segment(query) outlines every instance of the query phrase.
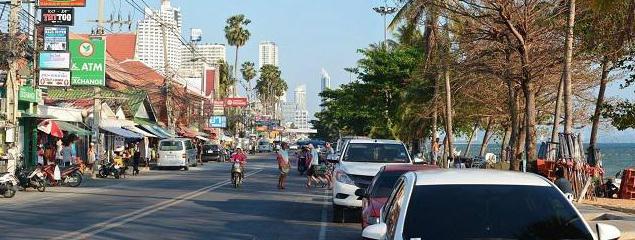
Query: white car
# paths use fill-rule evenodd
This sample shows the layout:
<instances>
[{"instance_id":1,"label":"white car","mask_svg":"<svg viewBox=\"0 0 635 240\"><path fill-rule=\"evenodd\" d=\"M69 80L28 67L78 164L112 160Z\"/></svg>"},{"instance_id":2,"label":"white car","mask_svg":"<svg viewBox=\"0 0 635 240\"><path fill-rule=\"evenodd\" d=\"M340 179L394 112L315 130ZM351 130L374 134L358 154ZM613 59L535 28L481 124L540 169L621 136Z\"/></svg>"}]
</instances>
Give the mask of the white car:
<instances>
[{"instance_id":1,"label":"white car","mask_svg":"<svg viewBox=\"0 0 635 240\"><path fill-rule=\"evenodd\" d=\"M618 239L621 234L614 226L598 223L596 227L597 235L589 226L575 207L553 183L543 177L533 174L507 171L453 169L455 170L430 170L406 173L397 181L391 195L381 211L379 223L366 227L361 235L366 239L396 240L409 239L597 239Z\"/></svg>"},{"instance_id":2,"label":"white car","mask_svg":"<svg viewBox=\"0 0 635 240\"><path fill-rule=\"evenodd\" d=\"M164 139L159 142L159 146L158 153L159 157L157 163L157 168L170 167L178 167L182 168L186 170L191 166L197 166L197 151L195 147L190 139L182 138L172 138L170 139Z\"/></svg>"},{"instance_id":3,"label":"white car","mask_svg":"<svg viewBox=\"0 0 635 240\"><path fill-rule=\"evenodd\" d=\"M272 145L269 141L263 140L265 141L260 141L258 142L257 151L260 152L272 152L273 150Z\"/></svg>"},{"instance_id":4,"label":"white car","mask_svg":"<svg viewBox=\"0 0 635 240\"><path fill-rule=\"evenodd\" d=\"M402 142L394 140L368 139L351 139L344 147L334 170L335 181L332 198L333 208L333 222L344 222L344 212L350 208L362 208L362 199L355 195L355 191L360 188L367 188L376 174L377 174L382 166L393 164L412 164L412 160L408 152L406 147Z\"/></svg>"}]
</instances>

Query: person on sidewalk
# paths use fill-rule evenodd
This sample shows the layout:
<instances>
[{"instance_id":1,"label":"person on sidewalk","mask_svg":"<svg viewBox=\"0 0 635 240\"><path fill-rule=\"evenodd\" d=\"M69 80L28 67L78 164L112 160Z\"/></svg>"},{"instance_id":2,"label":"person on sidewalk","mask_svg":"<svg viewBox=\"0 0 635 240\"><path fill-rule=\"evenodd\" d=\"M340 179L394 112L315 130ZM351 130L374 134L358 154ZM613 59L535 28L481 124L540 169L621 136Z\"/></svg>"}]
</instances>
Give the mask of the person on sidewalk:
<instances>
[{"instance_id":1,"label":"person on sidewalk","mask_svg":"<svg viewBox=\"0 0 635 240\"><path fill-rule=\"evenodd\" d=\"M133 156L132 159L132 164L133 168L132 175L135 176L139 174L139 166L141 159L141 153L138 151L136 151Z\"/></svg>"},{"instance_id":2,"label":"person on sidewalk","mask_svg":"<svg viewBox=\"0 0 635 240\"><path fill-rule=\"evenodd\" d=\"M431 150L432 157L431 155L432 161L432 165L436 165L437 163L440 149L439 138L436 138L432 143L431 149L432 151Z\"/></svg>"},{"instance_id":3,"label":"person on sidewalk","mask_svg":"<svg viewBox=\"0 0 635 240\"><path fill-rule=\"evenodd\" d=\"M558 167L555 172L557 178L554 182L555 185L565 194L573 194L573 191L572 186L570 181L564 177L565 173L564 174L564 169L560 167Z\"/></svg>"},{"instance_id":4,"label":"person on sidewalk","mask_svg":"<svg viewBox=\"0 0 635 240\"><path fill-rule=\"evenodd\" d=\"M318 176L317 170L319 166L319 155L317 151L313 145L309 144L308 146L310 159L307 160L308 163L307 180L306 186L309 190L312 182L318 182L318 180L320 180L327 181L320 176Z\"/></svg>"},{"instance_id":5,"label":"person on sidewalk","mask_svg":"<svg viewBox=\"0 0 635 240\"><path fill-rule=\"evenodd\" d=\"M277 160L280 173L278 184L278 189L285 189L285 185L284 187L286 177L290 171L290 167L288 149L289 148L287 143L284 141L281 145L281 149L277 151Z\"/></svg>"}]
</instances>

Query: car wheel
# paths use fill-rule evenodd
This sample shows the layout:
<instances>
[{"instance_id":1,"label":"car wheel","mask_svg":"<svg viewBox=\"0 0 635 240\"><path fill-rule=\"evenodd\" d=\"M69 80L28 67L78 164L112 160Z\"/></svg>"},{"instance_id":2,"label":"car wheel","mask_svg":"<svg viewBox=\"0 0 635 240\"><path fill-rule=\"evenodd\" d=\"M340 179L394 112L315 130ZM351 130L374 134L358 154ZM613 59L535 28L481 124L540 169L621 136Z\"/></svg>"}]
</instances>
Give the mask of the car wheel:
<instances>
[{"instance_id":1,"label":"car wheel","mask_svg":"<svg viewBox=\"0 0 635 240\"><path fill-rule=\"evenodd\" d=\"M333 217L332 221L335 223L343 223L345 222L344 215L345 208L342 206L337 205L333 204Z\"/></svg>"},{"instance_id":2,"label":"car wheel","mask_svg":"<svg viewBox=\"0 0 635 240\"><path fill-rule=\"evenodd\" d=\"M183 169L184 171L188 171L189 169L189 167L188 166L184 166Z\"/></svg>"}]
</instances>

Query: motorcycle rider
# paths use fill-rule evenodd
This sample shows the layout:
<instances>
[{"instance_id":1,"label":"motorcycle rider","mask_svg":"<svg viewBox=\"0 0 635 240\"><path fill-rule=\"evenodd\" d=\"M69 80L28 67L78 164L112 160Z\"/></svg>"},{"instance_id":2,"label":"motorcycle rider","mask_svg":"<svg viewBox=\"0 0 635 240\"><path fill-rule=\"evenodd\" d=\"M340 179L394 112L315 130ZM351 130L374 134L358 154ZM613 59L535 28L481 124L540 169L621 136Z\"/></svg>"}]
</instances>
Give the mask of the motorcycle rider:
<instances>
[{"instance_id":1,"label":"motorcycle rider","mask_svg":"<svg viewBox=\"0 0 635 240\"><path fill-rule=\"evenodd\" d=\"M241 172L243 173L243 177L244 179L244 174L245 168L247 161L247 155L243 152L242 147L238 146L237 148L236 146L235 152L230 158L230 162L235 162L239 163L241 167Z\"/></svg>"}]
</instances>

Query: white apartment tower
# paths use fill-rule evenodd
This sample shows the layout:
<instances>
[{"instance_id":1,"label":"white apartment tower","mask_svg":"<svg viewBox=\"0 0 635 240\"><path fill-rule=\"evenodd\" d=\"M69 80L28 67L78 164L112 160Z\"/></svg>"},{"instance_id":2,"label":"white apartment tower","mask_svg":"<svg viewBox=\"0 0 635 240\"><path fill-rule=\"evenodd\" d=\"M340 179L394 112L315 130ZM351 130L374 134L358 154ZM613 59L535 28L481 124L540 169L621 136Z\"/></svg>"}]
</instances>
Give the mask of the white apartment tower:
<instances>
[{"instance_id":1,"label":"white apartment tower","mask_svg":"<svg viewBox=\"0 0 635 240\"><path fill-rule=\"evenodd\" d=\"M144 19L139 21L137 31L136 55L143 63L163 74L165 66L164 61L163 40L162 29L160 21L164 21L167 38L168 60L170 68L175 71L180 69L181 64L182 43L177 36L181 34L182 22L182 16L179 8L172 7L169 0L163 0L159 12L145 7Z\"/></svg>"},{"instance_id":2,"label":"white apartment tower","mask_svg":"<svg viewBox=\"0 0 635 240\"><path fill-rule=\"evenodd\" d=\"M331 87L331 79L327 71L323 68L321 70L321 91L325 91L326 89L330 89Z\"/></svg>"},{"instance_id":3,"label":"white apartment tower","mask_svg":"<svg viewBox=\"0 0 635 240\"><path fill-rule=\"evenodd\" d=\"M294 91L294 98L295 102L297 105L298 110L305 110L307 109L306 100L306 85L299 85Z\"/></svg>"},{"instance_id":4,"label":"white apartment tower","mask_svg":"<svg viewBox=\"0 0 635 240\"><path fill-rule=\"evenodd\" d=\"M226 61L226 48L224 44L198 44L193 46L195 52L192 51L192 49L186 47L182 48L181 59L181 64L180 73L183 75L193 77L197 77L201 75L203 70L206 66L212 66L217 64L221 60Z\"/></svg>"},{"instance_id":5,"label":"white apartment tower","mask_svg":"<svg viewBox=\"0 0 635 240\"><path fill-rule=\"evenodd\" d=\"M261 42L259 45L259 68L260 68L265 65L272 65L279 66L278 53L278 47L275 42L267 41L265 42Z\"/></svg>"}]
</instances>

